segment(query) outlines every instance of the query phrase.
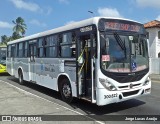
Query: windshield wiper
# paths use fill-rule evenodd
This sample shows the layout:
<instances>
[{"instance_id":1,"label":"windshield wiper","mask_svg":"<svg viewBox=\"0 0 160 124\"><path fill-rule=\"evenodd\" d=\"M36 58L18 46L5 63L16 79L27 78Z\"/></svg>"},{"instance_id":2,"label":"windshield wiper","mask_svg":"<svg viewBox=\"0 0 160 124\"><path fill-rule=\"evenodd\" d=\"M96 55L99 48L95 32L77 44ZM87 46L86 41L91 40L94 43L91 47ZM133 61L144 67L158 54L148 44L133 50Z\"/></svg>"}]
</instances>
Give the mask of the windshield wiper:
<instances>
[{"instance_id":1,"label":"windshield wiper","mask_svg":"<svg viewBox=\"0 0 160 124\"><path fill-rule=\"evenodd\" d=\"M117 42L123 51L124 50L127 48L125 48L125 44L124 43L120 37L117 33L114 33L114 37L115 37Z\"/></svg>"},{"instance_id":2,"label":"windshield wiper","mask_svg":"<svg viewBox=\"0 0 160 124\"><path fill-rule=\"evenodd\" d=\"M123 42L119 35L118 35L115 31L114 36L118 44L124 52L125 54L125 59L126 57L126 52L125 41Z\"/></svg>"}]
</instances>

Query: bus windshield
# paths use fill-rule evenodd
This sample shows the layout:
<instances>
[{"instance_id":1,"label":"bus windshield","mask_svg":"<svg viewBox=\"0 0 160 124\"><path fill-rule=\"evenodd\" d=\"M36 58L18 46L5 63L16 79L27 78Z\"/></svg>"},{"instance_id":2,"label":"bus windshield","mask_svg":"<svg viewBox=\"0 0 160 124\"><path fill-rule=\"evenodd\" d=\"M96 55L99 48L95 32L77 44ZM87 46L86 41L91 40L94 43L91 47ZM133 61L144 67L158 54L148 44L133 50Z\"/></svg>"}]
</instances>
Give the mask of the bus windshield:
<instances>
[{"instance_id":1,"label":"bus windshield","mask_svg":"<svg viewBox=\"0 0 160 124\"><path fill-rule=\"evenodd\" d=\"M6 48L0 48L0 64L2 64L2 65L6 66Z\"/></svg>"},{"instance_id":2,"label":"bus windshield","mask_svg":"<svg viewBox=\"0 0 160 124\"><path fill-rule=\"evenodd\" d=\"M147 41L143 35L133 35L112 33L108 34L104 33L101 33L100 39L101 45L101 68L108 72L114 72L127 73L140 71L145 69L148 68L149 64L148 55Z\"/></svg>"},{"instance_id":3,"label":"bus windshield","mask_svg":"<svg viewBox=\"0 0 160 124\"><path fill-rule=\"evenodd\" d=\"M6 57L2 57L0 60L0 64L4 65L5 67L6 65Z\"/></svg>"}]
</instances>

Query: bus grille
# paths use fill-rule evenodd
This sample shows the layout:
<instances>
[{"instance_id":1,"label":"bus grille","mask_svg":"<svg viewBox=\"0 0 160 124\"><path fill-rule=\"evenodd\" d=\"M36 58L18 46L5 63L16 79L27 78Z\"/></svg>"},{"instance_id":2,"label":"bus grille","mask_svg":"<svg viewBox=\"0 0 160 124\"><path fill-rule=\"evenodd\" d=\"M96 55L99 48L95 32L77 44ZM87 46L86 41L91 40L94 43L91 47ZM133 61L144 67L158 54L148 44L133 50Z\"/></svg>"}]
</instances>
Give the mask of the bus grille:
<instances>
[{"instance_id":1,"label":"bus grille","mask_svg":"<svg viewBox=\"0 0 160 124\"><path fill-rule=\"evenodd\" d=\"M130 75L127 73L107 73L107 76L115 80L120 83L125 83L138 81L142 79L149 71L149 69L147 69L139 72L135 72L135 75Z\"/></svg>"},{"instance_id":2,"label":"bus grille","mask_svg":"<svg viewBox=\"0 0 160 124\"><path fill-rule=\"evenodd\" d=\"M129 85L124 85L126 86L120 86L117 88L122 89L130 89ZM137 83L139 84L133 84L133 87L131 88L134 88L141 85L141 83Z\"/></svg>"},{"instance_id":3,"label":"bus grille","mask_svg":"<svg viewBox=\"0 0 160 124\"><path fill-rule=\"evenodd\" d=\"M128 92L124 92L122 93L124 97L125 97L137 94L139 91L140 90L136 90L134 91Z\"/></svg>"}]
</instances>

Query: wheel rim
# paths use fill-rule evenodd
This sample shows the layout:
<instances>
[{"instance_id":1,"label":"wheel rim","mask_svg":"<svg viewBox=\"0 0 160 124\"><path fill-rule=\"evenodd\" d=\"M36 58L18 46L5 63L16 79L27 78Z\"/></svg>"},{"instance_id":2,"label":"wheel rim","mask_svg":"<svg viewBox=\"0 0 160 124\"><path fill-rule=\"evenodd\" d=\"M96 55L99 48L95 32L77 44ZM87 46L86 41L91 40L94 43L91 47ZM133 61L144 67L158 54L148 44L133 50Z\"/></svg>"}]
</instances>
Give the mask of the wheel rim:
<instances>
[{"instance_id":1,"label":"wheel rim","mask_svg":"<svg viewBox=\"0 0 160 124\"><path fill-rule=\"evenodd\" d=\"M67 98L69 98L71 95L71 89L69 85L70 84L64 84L62 89L63 95Z\"/></svg>"}]
</instances>

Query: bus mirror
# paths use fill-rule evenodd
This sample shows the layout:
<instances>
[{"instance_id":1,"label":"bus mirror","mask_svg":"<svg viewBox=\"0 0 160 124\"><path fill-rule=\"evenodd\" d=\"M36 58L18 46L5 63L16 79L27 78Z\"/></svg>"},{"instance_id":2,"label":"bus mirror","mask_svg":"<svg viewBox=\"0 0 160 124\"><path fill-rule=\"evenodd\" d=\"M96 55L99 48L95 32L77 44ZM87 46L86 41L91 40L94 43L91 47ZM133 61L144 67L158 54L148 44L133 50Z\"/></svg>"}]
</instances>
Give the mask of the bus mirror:
<instances>
[{"instance_id":1,"label":"bus mirror","mask_svg":"<svg viewBox=\"0 0 160 124\"><path fill-rule=\"evenodd\" d=\"M133 41L133 36L129 36L129 40L132 41Z\"/></svg>"}]
</instances>

